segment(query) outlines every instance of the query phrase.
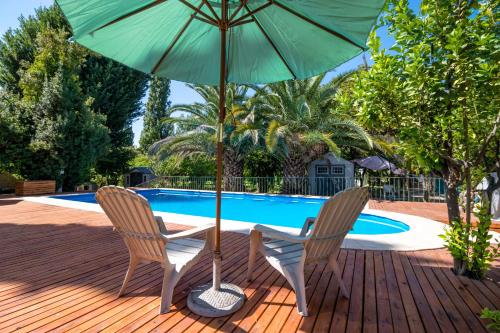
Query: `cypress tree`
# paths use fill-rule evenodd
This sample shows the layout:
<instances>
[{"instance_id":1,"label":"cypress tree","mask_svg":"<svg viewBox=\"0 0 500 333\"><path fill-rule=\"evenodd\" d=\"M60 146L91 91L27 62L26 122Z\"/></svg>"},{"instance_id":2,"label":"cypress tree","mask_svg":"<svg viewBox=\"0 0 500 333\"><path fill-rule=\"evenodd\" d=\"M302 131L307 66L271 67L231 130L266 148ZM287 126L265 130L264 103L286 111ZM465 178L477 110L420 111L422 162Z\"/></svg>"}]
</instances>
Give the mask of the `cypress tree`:
<instances>
[{"instance_id":1,"label":"cypress tree","mask_svg":"<svg viewBox=\"0 0 500 333\"><path fill-rule=\"evenodd\" d=\"M142 99L146 92L148 76L145 74L98 55L92 54L86 59L81 77L82 81L83 93L90 97L92 109L106 117L105 125L109 129L110 145L106 153L97 160L95 169L97 173L107 178L108 183L117 183L123 173L128 167L128 161L133 158L133 139L132 122L143 114Z\"/></svg>"},{"instance_id":2,"label":"cypress tree","mask_svg":"<svg viewBox=\"0 0 500 333\"><path fill-rule=\"evenodd\" d=\"M144 126L140 140L140 147L142 151L147 151L151 144L167 137L173 133L173 125L165 122L165 119L170 115L169 108L171 103L168 99L170 92L170 80L158 77L152 77L150 81L150 87L148 100L146 106L146 111L144 117Z\"/></svg>"}]
</instances>

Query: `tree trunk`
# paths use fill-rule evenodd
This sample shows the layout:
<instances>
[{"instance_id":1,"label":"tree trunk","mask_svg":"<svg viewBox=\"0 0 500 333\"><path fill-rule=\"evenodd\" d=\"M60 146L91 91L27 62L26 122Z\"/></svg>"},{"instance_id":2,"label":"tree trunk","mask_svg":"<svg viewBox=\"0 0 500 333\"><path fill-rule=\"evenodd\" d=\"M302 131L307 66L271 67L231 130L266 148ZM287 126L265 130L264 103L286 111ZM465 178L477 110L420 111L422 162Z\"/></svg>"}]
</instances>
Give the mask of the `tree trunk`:
<instances>
[{"instance_id":1,"label":"tree trunk","mask_svg":"<svg viewBox=\"0 0 500 333\"><path fill-rule=\"evenodd\" d=\"M449 222L460 219L459 199L459 195L458 191L457 186L456 184L452 185L447 185L446 202L447 203L448 219Z\"/></svg>"},{"instance_id":2,"label":"tree trunk","mask_svg":"<svg viewBox=\"0 0 500 333\"><path fill-rule=\"evenodd\" d=\"M224 191L240 192L244 192L243 175L243 167L244 165L243 160L239 159L238 154L234 150L230 148L226 148L224 151L224 183Z\"/></svg>"},{"instance_id":3,"label":"tree trunk","mask_svg":"<svg viewBox=\"0 0 500 333\"><path fill-rule=\"evenodd\" d=\"M468 125L467 106L467 100L463 98L463 136L464 134L463 142L465 151L464 154L464 171L466 186L465 212L467 226L470 228L471 220L471 206L472 186L471 182L470 161L470 154Z\"/></svg>"},{"instance_id":4,"label":"tree trunk","mask_svg":"<svg viewBox=\"0 0 500 333\"><path fill-rule=\"evenodd\" d=\"M307 188L309 184L306 181L304 177L306 176L306 164L301 154L294 153L290 152L288 156L284 159L283 164L283 182L282 193L287 194L306 194Z\"/></svg>"},{"instance_id":5,"label":"tree trunk","mask_svg":"<svg viewBox=\"0 0 500 333\"><path fill-rule=\"evenodd\" d=\"M460 171L456 170L449 165L443 174L445 183L447 187L446 195L446 199L448 214L448 222L460 219L459 198L458 185L459 187L459 179Z\"/></svg>"}]
</instances>

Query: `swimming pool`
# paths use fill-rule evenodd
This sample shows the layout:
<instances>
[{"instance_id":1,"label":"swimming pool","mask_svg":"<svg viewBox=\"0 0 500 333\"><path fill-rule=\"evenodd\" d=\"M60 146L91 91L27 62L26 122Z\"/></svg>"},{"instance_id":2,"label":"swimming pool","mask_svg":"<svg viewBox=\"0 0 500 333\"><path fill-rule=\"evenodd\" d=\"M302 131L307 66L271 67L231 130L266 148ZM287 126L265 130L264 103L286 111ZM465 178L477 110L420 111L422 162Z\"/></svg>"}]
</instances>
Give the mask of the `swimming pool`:
<instances>
[{"instance_id":1,"label":"swimming pool","mask_svg":"<svg viewBox=\"0 0 500 333\"><path fill-rule=\"evenodd\" d=\"M316 216L320 210L321 204L327 199L276 195L266 195L223 193L222 200L222 219L272 225L284 227L301 228L306 218L310 216ZM142 190L136 191L146 197L154 211L206 217L215 217L215 192L171 190L156 189L154 190ZM355 224L350 234L370 235L391 234L404 232L410 229L408 225L402 222L385 217L368 214L361 214ZM51 196L51 198L91 203L96 203L94 192L84 194Z\"/></svg>"}]
</instances>

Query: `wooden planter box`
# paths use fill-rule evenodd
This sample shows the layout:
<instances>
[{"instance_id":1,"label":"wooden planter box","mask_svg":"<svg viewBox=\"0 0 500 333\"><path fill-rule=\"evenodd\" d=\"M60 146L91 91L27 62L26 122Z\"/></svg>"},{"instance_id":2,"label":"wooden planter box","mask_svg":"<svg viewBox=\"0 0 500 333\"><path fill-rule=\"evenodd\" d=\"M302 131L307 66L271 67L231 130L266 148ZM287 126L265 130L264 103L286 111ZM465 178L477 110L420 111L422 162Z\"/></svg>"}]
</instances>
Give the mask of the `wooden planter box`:
<instances>
[{"instance_id":1,"label":"wooden planter box","mask_svg":"<svg viewBox=\"0 0 500 333\"><path fill-rule=\"evenodd\" d=\"M24 181L16 182L15 191L16 195L21 196L35 195L46 194L50 194L55 193L56 187L56 182L53 180L41 180L39 181Z\"/></svg>"}]
</instances>

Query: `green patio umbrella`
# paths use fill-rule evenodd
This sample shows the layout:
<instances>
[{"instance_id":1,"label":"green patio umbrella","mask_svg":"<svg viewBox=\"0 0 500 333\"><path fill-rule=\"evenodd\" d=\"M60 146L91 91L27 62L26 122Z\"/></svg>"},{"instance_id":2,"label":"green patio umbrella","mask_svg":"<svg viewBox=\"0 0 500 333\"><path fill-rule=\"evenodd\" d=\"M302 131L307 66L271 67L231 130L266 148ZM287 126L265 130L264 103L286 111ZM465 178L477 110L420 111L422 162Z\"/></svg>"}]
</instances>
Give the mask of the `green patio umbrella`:
<instances>
[{"instance_id":1,"label":"green patio umbrella","mask_svg":"<svg viewBox=\"0 0 500 333\"><path fill-rule=\"evenodd\" d=\"M266 83L290 79L304 79L332 69L366 50L366 39L386 0L141 0L56 0L71 25L75 40L83 46L126 65L144 72L176 80L194 83L218 85L220 90L217 155L216 202L216 230L213 285L197 288L192 292L188 301L192 310L200 314L215 316L224 315L238 309L243 302L243 292L237 286L226 284L221 285L220 276L221 256L220 243L221 190L223 144L222 139L222 128L225 117L225 84L229 82L240 83Z\"/></svg>"}]
</instances>

